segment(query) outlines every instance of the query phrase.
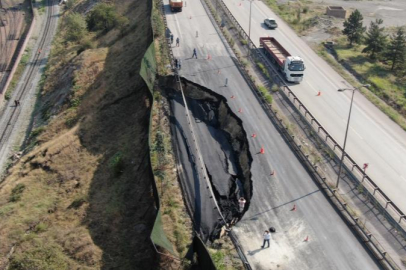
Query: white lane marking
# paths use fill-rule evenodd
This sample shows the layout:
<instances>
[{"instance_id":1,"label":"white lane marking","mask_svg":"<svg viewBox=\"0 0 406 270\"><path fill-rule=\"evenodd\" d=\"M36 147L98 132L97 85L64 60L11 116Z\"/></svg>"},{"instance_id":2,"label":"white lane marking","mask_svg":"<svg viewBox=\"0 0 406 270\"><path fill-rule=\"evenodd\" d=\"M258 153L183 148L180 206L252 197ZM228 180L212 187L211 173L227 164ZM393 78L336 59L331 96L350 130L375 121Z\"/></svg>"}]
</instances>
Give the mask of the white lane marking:
<instances>
[{"instance_id":1,"label":"white lane marking","mask_svg":"<svg viewBox=\"0 0 406 270\"><path fill-rule=\"evenodd\" d=\"M385 6L378 6L377 11L382 10L397 11L403 11L403 9L394 8Z\"/></svg>"},{"instance_id":2,"label":"white lane marking","mask_svg":"<svg viewBox=\"0 0 406 270\"><path fill-rule=\"evenodd\" d=\"M359 138L363 140L363 138L354 128L350 126L350 128ZM342 119L342 121L346 124L347 124L347 120L346 119Z\"/></svg>"},{"instance_id":3,"label":"white lane marking","mask_svg":"<svg viewBox=\"0 0 406 270\"><path fill-rule=\"evenodd\" d=\"M318 90L314 87L307 81L304 82L309 85L316 94L318 93Z\"/></svg>"}]
</instances>

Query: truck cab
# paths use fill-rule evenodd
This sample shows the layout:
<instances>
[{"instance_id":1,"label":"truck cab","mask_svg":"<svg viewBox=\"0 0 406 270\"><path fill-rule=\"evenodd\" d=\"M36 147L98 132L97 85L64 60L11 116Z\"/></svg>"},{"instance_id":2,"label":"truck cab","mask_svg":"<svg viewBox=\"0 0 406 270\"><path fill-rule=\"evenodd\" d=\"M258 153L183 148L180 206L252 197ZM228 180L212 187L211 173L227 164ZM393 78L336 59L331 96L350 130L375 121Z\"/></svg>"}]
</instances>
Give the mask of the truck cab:
<instances>
[{"instance_id":1,"label":"truck cab","mask_svg":"<svg viewBox=\"0 0 406 270\"><path fill-rule=\"evenodd\" d=\"M170 0L169 2L172 13L173 12L179 11L180 12L182 11L183 3L183 1L181 0Z\"/></svg>"},{"instance_id":2,"label":"truck cab","mask_svg":"<svg viewBox=\"0 0 406 270\"><path fill-rule=\"evenodd\" d=\"M305 68L304 62L302 58L298 56L291 56L287 57L284 63L284 67L282 71L283 72L285 76L287 81L291 82L295 82L300 83L303 79L304 72Z\"/></svg>"}]
</instances>

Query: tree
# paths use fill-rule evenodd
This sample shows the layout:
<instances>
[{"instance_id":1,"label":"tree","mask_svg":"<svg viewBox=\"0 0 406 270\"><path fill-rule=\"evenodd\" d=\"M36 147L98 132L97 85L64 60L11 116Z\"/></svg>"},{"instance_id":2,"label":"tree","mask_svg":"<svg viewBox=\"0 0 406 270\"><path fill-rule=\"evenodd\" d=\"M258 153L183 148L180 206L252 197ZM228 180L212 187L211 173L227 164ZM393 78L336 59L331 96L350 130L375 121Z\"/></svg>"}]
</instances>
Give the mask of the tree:
<instances>
[{"instance_id":1,"label":"tree","mask_svg":"<svg viewBox=\"0 0 406 270\"><path fill-rule=\"evenodd\" d=\"M362 20L363 22L363 17L361 13L356 9L349 17L347 21L346 19L344 23L344 28L342 32L346 36L350 43L350 46L352 46L354 42L358 44L362 41L363 33L366 29L366 27L363 27Z\"/></svg>"},{"instance_id":2,"label":"tree","mask_svg":"<svg viewBox=\"0 0 406 270\"><path fill-rule=\"evenodd\" d=\"M72 13L67 16L66 21L67 40L70 41L78 42L83 40L86 36L88 32L86 22L84 18L81 14L77 13Z\"/></svg>"},{"instance_id":3,"label":"tree","mask_svg":"<svg viewBox=\"0 0 406 270\"><path fill-rule=\"evenodd\" d=\"M384 34L384 27L380 27L384 20L380 19L376 19L376 21L371 23L366 36L365 42L366 46L362 51L362 53L367 53L371 59L376 59L377 55L378 54L384 52L385 49L387 44L387 35Z\"/></svg>"},{"instance_id":4,"label":"tree","mask_svg":"<svg viewBox=\"0 0 406 270\"><path fill-rule=\"evenodd\" d=\"M128 19L118 14L113 6L109 4L104 3L100 3L90 12L86 19L88 28L91 31L98 31L107 32L117 26L121 28L128 23Z\"/></svg>"},{"instance_id":5,"label":"tree","mask_svg":"<svg viewBox=\"0 0 406 270\"><path fill-rule=\"evenodd\" d=\"M396 34L393 34L391 37L386 54L387 59L392 63L391 66L391 70L403 68L405 66L406 54L406 36L403 28L398 26Z\"/></svg>"}]
</instances>

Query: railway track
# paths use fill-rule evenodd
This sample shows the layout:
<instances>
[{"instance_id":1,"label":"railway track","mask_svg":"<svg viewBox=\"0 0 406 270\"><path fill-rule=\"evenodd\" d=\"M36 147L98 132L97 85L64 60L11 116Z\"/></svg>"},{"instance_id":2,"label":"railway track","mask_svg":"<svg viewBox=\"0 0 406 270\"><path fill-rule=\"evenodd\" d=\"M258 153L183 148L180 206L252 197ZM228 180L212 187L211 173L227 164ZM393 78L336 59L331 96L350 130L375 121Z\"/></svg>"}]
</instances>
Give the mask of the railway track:
<instances>
[{"instance_id":1,"label":"railway track","mask_svg":"<svg viewBox=\"0 0 406 270\"><path fill-rule=\"evenodd\" d=\"M23 100L30 87L33 87L33 80L41 64L42 60L46 53L44 49L51 44L46 42L52 40L52 31L53 29L51 21L55 12L56 12L57 0L49 0L46 2L47 6L47 10L46 8L47 15L43 32L34 56L32 61L27 67L26 75L22 77L23 82L20 87L17 87L14 94L14 100ZM17 106L8 104L10 110L7 114L6 109L0 119L0 153L4 153L5 147L12 132L19 116L21 112L21 106Z\"/></svg>"},{"instance_id":2,"label":"railway track","mask_svg":"<svg viewBox=\"0 0 406 270\"><path fill-rule=\"evenodd\" d=\"M19 5L14 7L6 8L0 10L0 19L6 22L6 26L0 27L0 93L4 92L2 88L3 88L8 78L11 69L13 56L18 46L18 39L22 25L23 16L21 12L21 5Z\"/></svg>"}]
</instances>

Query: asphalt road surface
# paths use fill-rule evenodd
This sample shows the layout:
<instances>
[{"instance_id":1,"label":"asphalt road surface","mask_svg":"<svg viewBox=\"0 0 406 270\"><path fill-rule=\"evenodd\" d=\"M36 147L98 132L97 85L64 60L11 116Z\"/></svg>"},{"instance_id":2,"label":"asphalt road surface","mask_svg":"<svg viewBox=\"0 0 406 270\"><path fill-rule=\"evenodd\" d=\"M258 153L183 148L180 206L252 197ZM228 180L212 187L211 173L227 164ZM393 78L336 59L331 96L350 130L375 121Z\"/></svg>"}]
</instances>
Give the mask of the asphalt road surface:
<instances>
[{"instance_id":1,"label":"asphalt road surface","mask_svg":"<svg viewBox=\"0 0 406 270\"><path fill-rule=\"evenodd\" d=\"M343 143L350 103L351 91L340 93L336 89L352 87L323 60L300 38L294 32L291 28L274 14L263 2L253 0L252 8L251 39L259 46L259 37L268 35L275 38L293 55L298 55L303 58L306 66L304 81L298 85L292 85L291 89L329 133L342 145ZM356 93L347 143L346 152L361 166L365 163L369 163L367 173L373 180L405 214L406 210L406 134L403 130L360 94ZM244 29L248 32L249 20L249 1L225 0L227 6ZM277 18L278 26L277 30L268 30L263 24L263 20L268 17ZM321 96L316 96L317 91L321 91Z\"/></svg>"},{"instance_id":2,"label":"asphalt road surface","mask_svg":"<svg viewBox=\"0 0 406 270\"><path fill-rule=\"evenodd\" d=\"M200 1L188 1L182 12L174 14L169 11L168 1L164 1L167 15L168 26L175 39L180 36L180 46L173 48L175 57L182 59L181 75L190 80L205 86L226 97L232 110L241 117L247 134L257 133L257 138L252 138L249 134L250 151L253 157L252 169L253 195L250 207L241 221L233 228L253 269L379 269L375 262L342 220L318 188L277 131L231 60L228 49L209 19ZM263 231L271 226L275 227L277 232L272 235L270 248L261 249ZM205 144L201 149L206 152L203 156L210 155L212 145ZM197 49L198 59L191 59L193 48ZM205 163L218 162L213 154L210 159L205 159ZM272 169L276 170L276 176L269 176ZM262 145L266 154L258 154ZM199 138L200 145L209 139ZM295 204L297 211L290 211ZM226 77L229 85L224 87ZM198 136L210 136L205 133ZM236 98L230 99L233 94Z\"/></svg>"}]
</instances>

